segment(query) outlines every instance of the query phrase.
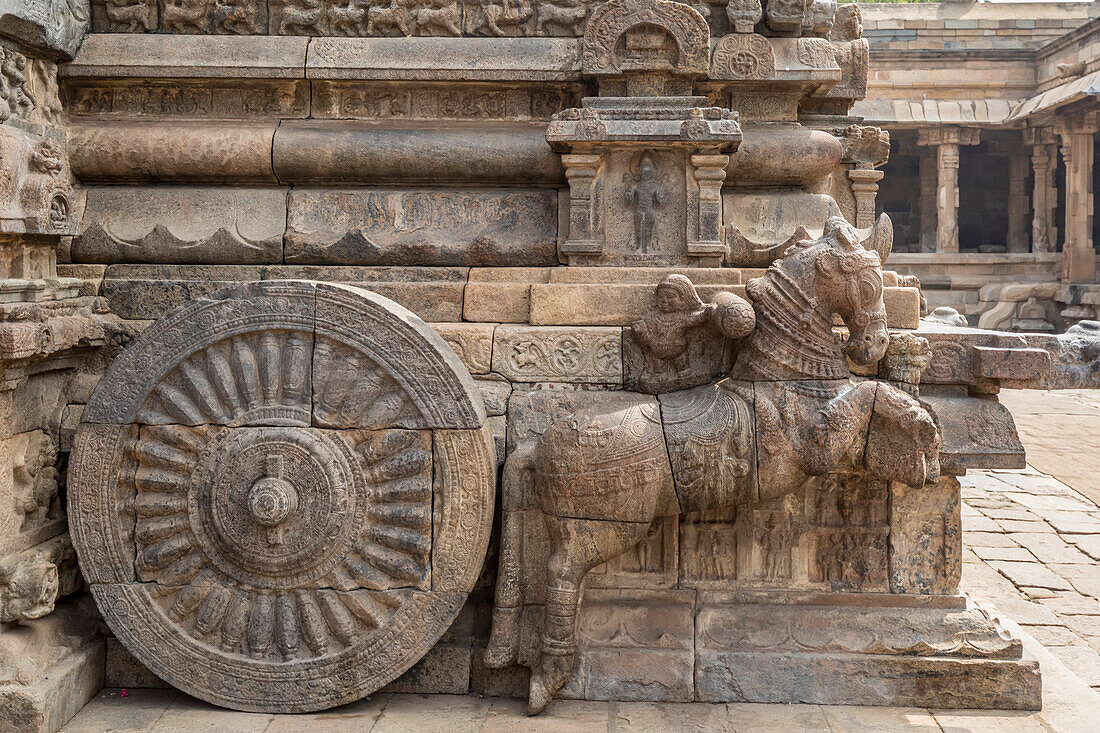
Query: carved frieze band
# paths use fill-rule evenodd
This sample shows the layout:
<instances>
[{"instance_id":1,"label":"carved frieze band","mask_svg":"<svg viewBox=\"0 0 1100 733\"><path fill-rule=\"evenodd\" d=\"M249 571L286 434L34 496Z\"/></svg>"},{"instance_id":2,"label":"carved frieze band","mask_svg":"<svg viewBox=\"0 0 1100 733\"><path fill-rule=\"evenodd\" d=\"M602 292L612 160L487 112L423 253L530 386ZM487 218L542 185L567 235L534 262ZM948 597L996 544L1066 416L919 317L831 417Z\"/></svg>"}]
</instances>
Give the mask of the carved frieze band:
<instances>
[{"instance_id":1,"label":"carved frieze band","mask_svg":"<svg viewBox=\"0 0 1100 733\"><path fill-rule=\"evenodd\" d=\"M504 88L499 87L418 85L349 81L314 81L314 96L311 109L309 83L302 81L280 80L257 80L246 83L216 80L130 81L95 81L70 79L62 85L68 114L78 118L118 118L269 119L312 117L326 119L493 119L548 120L556 112L580 104L581 90L572 87Z\"/></svg>"},{"instance_id":2,"label":"carved frieze band","mask_svg":"<svg viewBox=\"0 0 1100 733\"><path fill-rule=\"evenodd\" d=\"M329 36L579 36L592 8L602 4L602 0L453 0L394 0L369 4L346 0L159 0L94 0L93 29L99 32L221 34L257 34Z\"/></svg>"}]
</instances>

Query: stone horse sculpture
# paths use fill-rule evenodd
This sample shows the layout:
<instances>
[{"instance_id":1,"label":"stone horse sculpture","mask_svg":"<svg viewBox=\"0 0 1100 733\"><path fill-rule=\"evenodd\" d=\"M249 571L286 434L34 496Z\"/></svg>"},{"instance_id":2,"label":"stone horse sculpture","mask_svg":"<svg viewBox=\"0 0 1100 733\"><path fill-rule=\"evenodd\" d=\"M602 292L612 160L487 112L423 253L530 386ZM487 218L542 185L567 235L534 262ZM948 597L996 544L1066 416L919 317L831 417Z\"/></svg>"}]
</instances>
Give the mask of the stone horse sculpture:
<instances>
[{"instance_id":1,"label":"stone horse sculpture","mask_svg":"<svg viewBox=\"0 0 1100 733\"><path fill-rule=\"evenodd\" d=\"M551 425L541 437L516 447L504 468L505 492L532 481L550 538L545 613L537 665L531 671L528 714L540 713L572 675L577 648L576 623L583 581L589 570L640 543L656 518L783 497L799 489L809 477L838 471L866 471L870 476L920 486L938 476L939 435L934 421L913 397L882 381L851 382L848 361L869 366L883 357L888 341L879 255L862 247L855 230L843 218L833 217L819 239L796 244L746 289L756 316L752 334L726 334L745 337L731 370L718 383L658 396L659 402L639 394L636 403L617 411L581 410ZM505 511L493 631L486 654L486 665L499 668L517 662L520 633L518 530L515 512ZM843 346L833 334L833 315L840 315L850 334Z\"/></svg>"}]
</instances>

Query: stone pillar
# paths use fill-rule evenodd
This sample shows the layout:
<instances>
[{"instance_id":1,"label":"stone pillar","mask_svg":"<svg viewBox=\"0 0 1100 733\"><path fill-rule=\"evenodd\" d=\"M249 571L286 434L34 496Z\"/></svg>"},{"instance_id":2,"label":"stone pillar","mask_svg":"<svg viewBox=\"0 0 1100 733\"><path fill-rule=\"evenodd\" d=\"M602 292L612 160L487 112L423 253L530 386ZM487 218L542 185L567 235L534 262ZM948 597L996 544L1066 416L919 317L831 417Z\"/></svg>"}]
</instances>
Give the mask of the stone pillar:
<instances>
[{"instance_id":1,"label":"stone pillar","mask_svg":"<svg viewBox=\"0 0 1100 733\"><path fill-rule=\"evenodd\" d=\"M1029 252L1030 244L1027 228L1027 217L1029 206L1028 195L1026 187L1029 161L1026 153L1017 153L1009 156L1009 178L1007 252Z\"/></svg>"},{"instance_id":2,"label":"stone pillar","mask_svg":"<svg viewBox=\"0 0 1100 733\"><path fill-rule=\"evenodd\" d=\"M719 266L727 251L727 246L722 240L722 212L721 189L726 176L726 170L731 156L722 154L695 154L690 156L691 169L694 186L689 189L689 213L686 251L689 257L699 260L701 264Z\"/></svg>"},{"instance_id":3,"label":"stone pillar","mask_svg":"<svg viewBox=\"0 0 1100 733\"><path fill-rule=\"evenodd\" d=\"M1032 147L1031 162L1034 180L1032 198L1033 215L1031 240L1033 252L1055 252L1057 241L1057 230L1054 210L1057 203L1057 192L1055 184L1055 170L1057 162L1056 138L1053 130L1050 126L1024 129L1024 143Z\"/></svg>"},{"instance_id":4,"label":"stone pillar","mask_svg":"<svg viewBox=\"0 0 1100 733\"><path fill-rule=\"evenodd\" d=\"M1062 280L1072 283L1090 283L1095 281L1095 253L1092 240L1093 204L1092 170L1094 154L1094 135L1098 128L1097 122L1098 112L1085 115L1064 118L1057 121L1056 130L1061 138L1062 152L1066 167L1066 200L1065 241L1063 251Z\"/></svg>"},{"instance_id":5,"label":"stone pillar","mask_svg":"<svg viewBox=\"0 0 1100 733\"><path fill-rule=\"evenodd\" d=\"M598 202L596 180L602 165L602 156L598 154L568 154L561 157L570 189L569 230L566 241L561 245L562 255L599 254L603 248L603 237L599 229L597 208Z\"/></svg>"},{"instance_id":6,"label":"stone pillar","mask_svg":"<svg viewBox=\"0 0 1100 733\"><path fill-rule=\"evenodd\" d=\"M920 252L936 252L936 204L937 174L936 157L934 149L927 149L922 152L919 161L919 176L920 182L919 205L920 227Z\"/></svg>"},{"instance_id":7,"label":"stone pillar","mask_svg":"<svg viewBox=\"0 0 1100 733\"><path fill-rule=\"evenodd\" d=\"M856 216L855 227L864 228L873 226L875 222L875 214L876 198L879 187L878 182L885 176L882 170L853 169L848 171L848 176L852 183L852 189L856 202Z\"/></svg>"},{"instance_id":8,"label":"stone pillar","mask_svg":"<svg viewBox=\"0 0 1100 733\"><path fill-rule=\"evenodd\" d=\"M959 198L958 183L959 145L976 145L979 140L979 130L973 128L940 127L920 130L918 145L935 146L937 159L936 228L936 251L947 252L959 252L958 230L958 204Z\"/></svg>"}]
</instances>

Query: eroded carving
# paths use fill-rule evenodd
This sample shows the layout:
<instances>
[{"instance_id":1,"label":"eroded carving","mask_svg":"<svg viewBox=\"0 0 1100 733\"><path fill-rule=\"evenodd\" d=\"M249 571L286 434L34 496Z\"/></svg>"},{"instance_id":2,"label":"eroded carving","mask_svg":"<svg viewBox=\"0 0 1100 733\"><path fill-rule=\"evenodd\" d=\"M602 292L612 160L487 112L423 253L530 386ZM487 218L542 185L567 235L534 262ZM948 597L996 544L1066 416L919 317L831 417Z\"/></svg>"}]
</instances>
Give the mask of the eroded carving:
<instances>
[{"instance_id":1,"label":"eroded carving","mask_svg":"<svg viewBox=\"0 0 1100 733\"><path fill-rule=\"evenodd\" d=\"M26 56L9 48L0 46L0 124L12 118L27 119L31 111L35 106L35 101L30 94L27 85L28 63Z\"/></svg>"}]
</instances>

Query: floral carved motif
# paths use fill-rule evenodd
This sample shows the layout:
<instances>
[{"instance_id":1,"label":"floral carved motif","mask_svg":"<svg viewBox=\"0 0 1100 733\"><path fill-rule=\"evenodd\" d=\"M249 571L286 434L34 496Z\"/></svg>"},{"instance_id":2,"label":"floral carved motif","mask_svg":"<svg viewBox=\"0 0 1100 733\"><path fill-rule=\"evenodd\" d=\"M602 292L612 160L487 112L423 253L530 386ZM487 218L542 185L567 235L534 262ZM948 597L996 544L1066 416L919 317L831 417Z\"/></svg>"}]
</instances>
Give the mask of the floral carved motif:
<instances>
[{"instance_id":1,"label":"floral carved motif","mask_svg":"<svg viewBox=\"0 0 1100 733\"><path fill-rule=\"evenodd\" d=\"M719 80L764 79L772 78L775 73L775 64L774 55L771 45L767 39L757 34L737 34L726 36L720 39L715 47L711 63L710 77Z\"/></svg>"}]
</instances>

